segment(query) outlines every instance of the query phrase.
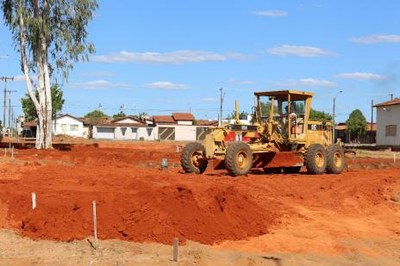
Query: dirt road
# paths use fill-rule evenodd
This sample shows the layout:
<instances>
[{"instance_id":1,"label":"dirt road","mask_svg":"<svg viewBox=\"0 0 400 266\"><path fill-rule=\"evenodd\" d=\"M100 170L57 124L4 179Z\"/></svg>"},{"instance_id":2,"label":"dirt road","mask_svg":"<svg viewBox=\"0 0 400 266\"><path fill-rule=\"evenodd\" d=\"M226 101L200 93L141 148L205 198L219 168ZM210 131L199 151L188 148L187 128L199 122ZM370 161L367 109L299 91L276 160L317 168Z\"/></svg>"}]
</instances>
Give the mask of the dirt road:
<instances>
[{"instance_id":1,"label":"dirt road","mask_svg":"<svg viewBox=\"0 0 400 266\"><path fill-rule=\"evenodd\" d=\"M149 243L170 244L175 236L182 242L190 240L184 248L183 263L196 263L204 265L220 260L220 264L257 265L294 265L298 262L324 264L374 264L395 265L400 259L400 164L394 164L391 159L367 158L348 158L348 171L340 175L309 176L304 173L296 174L267 175L256 171L246 176L234 178L226 175L225 171L209 168L202 176L182 174L179 163L179 155L175 144L155 143L139 143L131 144L102 143L89 146L75 146L69 151L16 150L14 159L3 157L0 161L0 227L15 231L21 236L36 240L64 241L63 243L22 239L7 231L0 234L0 261L20 263L55 262L72 253L78 261L84 264L89 261L108 264L118 261L122 264L148 263L164 265L170 256L170 246ZM98 236L102 240L101 251L92 251L85 239L93 235L92 214L92 200L97 202ZM169 169L160 171L160 163L162 158L168 158ZM54 251L43 257L35 253L46 247ZM31 196L33 191L37 197L37 208L32 210ZM26 258L18 245L27 248L33 256ZM130 242L110 241L111 238Z\"/></svg>"}]
</instances>

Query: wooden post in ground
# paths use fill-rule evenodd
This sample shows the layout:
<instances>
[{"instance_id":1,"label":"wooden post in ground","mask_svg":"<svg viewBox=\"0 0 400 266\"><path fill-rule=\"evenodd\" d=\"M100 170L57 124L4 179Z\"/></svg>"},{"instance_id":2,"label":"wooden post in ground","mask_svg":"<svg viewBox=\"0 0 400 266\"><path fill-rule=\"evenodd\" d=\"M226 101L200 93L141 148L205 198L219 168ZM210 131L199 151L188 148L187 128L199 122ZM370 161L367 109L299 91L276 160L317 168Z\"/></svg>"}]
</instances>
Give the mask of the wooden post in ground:
<instances>
[{"instance_id":1,"label":"wooden post in ground","mask_svg":"<svg viewBox=\"0 0 400 266\"><path fill-rule=\"evenodd\" d=\"M97 229L97 216L96 203L94 199L93 202L93 221L94 237L94 242L95 240L94 246L96 250L98 246Z\"/></svg>"},{"instance_id":2,"label":"wooden post in ground","mask_svg":"<svg viewBox=\"0 0 400 266\"><path fill-rule=\"evenodd\" d=\"M36 209L37 204L36 201L36 195L33 191L32 196L32 208L33 210Z\"/></svg>"},{"instance_id":3,"label":"wooden post in ground","mask_svg":"<svg viewBox=\"0 0 400 266\"><path fill-rule=\"evenodd\" d=\"M178 260L179 251L178 253L179 244L179 239L175 237L173 240L173 261L177 262Z\"/></svg>"}]
</instances>

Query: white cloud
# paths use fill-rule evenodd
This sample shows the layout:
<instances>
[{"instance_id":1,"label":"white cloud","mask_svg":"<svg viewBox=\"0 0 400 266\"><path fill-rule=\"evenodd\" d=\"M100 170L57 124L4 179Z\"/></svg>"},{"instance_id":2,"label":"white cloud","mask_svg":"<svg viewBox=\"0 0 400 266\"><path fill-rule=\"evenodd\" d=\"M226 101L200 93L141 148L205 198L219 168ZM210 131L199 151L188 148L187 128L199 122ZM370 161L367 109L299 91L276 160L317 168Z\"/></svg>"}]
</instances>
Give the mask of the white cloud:
<instances>
[{"instance_id":1,"label":"white cloud","mask_svg":"<svg viewBox=\"0 0 400 266\"><path fill-rule=\"evenodd\" d=\"M384 43L400 43L400 35L395 35L391 34L393 35L375 35L356 37L350 38L350 42L364 44Z\"/></svg>"},{"instance_id":2,"label":"white cloud","mask_svg":"<svg viewBox=\"0 0 400 266\"><path fill-rule=\"evenodd\" d=\"M220 98L214 98L210 97L208 98L201 98L200 100L204 102L213 103L219 102L220 100Z\"/></svg>"},{"instance_id":3,"label":"white cloud","mask_svg":"<svg viewBox=\"0 0 400 266\"><path fill-rule=\"evenodd\" d=\"M0 60L5 60L9 58L9 55L0 55Z\"/></svg>"},{"instance_id":4,"label":"white cloud","mask_svg":"<svg viewBox=\"0 0 400 266\"><path fill-rule=\"evenodd\" d=\"M311 78L303 78L305 79L294 80L290 80L283 82L274 83L273 86L282 87L286 87L290 88L297 87L314 87L314 88L318 87L322 87L331 88L336 86L336 83L332 81L327 80L323 80Z\"/></svg>"},{"instance_id":5,"label":"white cloud","mask_svg":"<svg viewBox=\"0 0 400 266\"><path fill-rule=\"evenodd\" d=\"M372 73L365 73L359 72L355 72L353 73L341 73L336 75L336 77L346 79L365 80L384 80L385 78L385 77L378 74Z\"/></svg>"},{"instance_id":6,"label":"white cloud","mask_svg":"<svg viewBox=\"0 0 400 266\"><path fill-rule=\"evenodd\" d=\"M328 56L335 55L335 53L331 52L331 51L316 47L308 46L283 45L279 46L278 46L268 49L267 52L274 55L283 56L291 55L303 57L311 57L324 56Z\"/></svg>"},{"instance_id":7,"label":"white cloud","mask_svg":"<svg viewBox=\"0 0 400 266\"><path fill-rule=\"evenodd\" d=\"M23 75L16 75L18 76L14 76L14 81L18 81L16 82L21 81L25 81L25 76Z\"/></svg>"},{"instance_id":8,"label":"white cloud","mask_svg":"<svg viewBox=\"0 0 400 266\"><path fill-rule=\"evenodd\" d=\"M75 88L91 90L98 89L127 89L131 87L128 84L124 83L114 83L104 80L93 80L95 81L91 81L79 83L74 83L68 86L71 88Z\"/></svg>"},{"instance_id":9,"label":"white cloud","mask_svg":"<svg viewBox=\"0 0 400 266\"><path fill-rule=\"evenodd\" d=\"M107 55L103 55L95 56L91 57L91 61L102 63L130 63L153 64L173 64L194 63L210 61L225 61L228 59L237 59L245 56L239 53L220 54L213 52L206 51L202 51L180 50L181 51L176 51L164 53L154 52L136 52L120 51L122 52Z\"/></svg>"},{"instance_id":10,"label":"white cloud","mask_svg":"<svg viewBox=\"0 0 400 266\"><path fill-rule=\"evenodd\" d=\"M276 17L284 17L288 16L288 12L281 10L264 10L262 11L252 11L251 14L258 16Z\"/></svg>"},{"instance_id":11,"label":"white cloud","mask_svg":"<svg viewBox=\"0 0 400 266\"><path fill-rule=\"evenodd\" d=\"M179 84L168 81L156 81L158 82L149 83L144 86L147 88L156 89L173 90L180 90L185 89L186 86L183 84Z\"/></svg>"}]
</instances>

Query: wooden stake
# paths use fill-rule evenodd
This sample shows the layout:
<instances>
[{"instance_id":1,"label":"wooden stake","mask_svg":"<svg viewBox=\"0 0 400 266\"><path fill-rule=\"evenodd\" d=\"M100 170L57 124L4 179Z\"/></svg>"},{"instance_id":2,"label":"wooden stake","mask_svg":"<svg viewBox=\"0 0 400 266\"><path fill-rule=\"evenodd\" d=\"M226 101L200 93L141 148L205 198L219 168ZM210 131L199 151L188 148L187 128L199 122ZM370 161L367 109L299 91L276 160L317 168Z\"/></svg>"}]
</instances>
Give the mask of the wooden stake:
<instances>
[{"instance_id":1,"label":"wooden stake","mask_svg":"<svg viewBox=\"0 0 400 266\"><path fill-rule=\"evenodd\" d=\"M36 194L34 193L32 193L32 209L36 209L37 204L36 201Z\"/></svg>"},{"instance_id":2,"label":"wooden stake","mask_svg":"<svg viewBox=\"0 0 400 266\"><path fill-rule=\"evenodd\" d=\"M94 235L95 244L95 248L96 250L98 246L97 229L97 218L96 203L94 199L93 202L93 219Z\"/></svg>"},{"instance_id":3,"label":"wooden stake","mask_svg":"<svg viewBox=\"0 0 400 266\"><path fill-rule=\"evenodd\" d=\"M12 160L14 157L14 145L13 147L12 145L11 154Z\"/></svg>"},{"instance_id":4,"label":"wooden stake","mask_svg":"<svg viewBox=\"0 0 400 266\"><path fill-rule=\"evenodd\" d=\"M173 261L177 262L178 260L179 251L178 253L179 244L179 239L175 237L173 240Z\"/></svg>"}]
</instances>

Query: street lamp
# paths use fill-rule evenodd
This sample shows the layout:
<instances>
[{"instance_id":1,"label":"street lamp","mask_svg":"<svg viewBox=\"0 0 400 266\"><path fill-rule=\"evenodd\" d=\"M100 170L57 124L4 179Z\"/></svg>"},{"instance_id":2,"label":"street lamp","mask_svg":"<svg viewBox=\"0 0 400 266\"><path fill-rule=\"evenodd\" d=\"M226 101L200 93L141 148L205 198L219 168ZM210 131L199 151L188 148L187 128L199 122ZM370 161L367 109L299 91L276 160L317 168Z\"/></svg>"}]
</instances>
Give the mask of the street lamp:
<instances>
[{"instance_id":1,"label":"street lamp","mask_svg":"<svg viewBox=\"0 0 400 266\"><path fill-rule=\"evenodd\" d=\"M341 94L344 91L340 90L335 96L333 99L333 110L332 123L333 125L332 134L333 132L332 137L332 142L334 145L335 141L335 115L336 103L336 99L340 93Z\"/></svg>"}]
</instances>

